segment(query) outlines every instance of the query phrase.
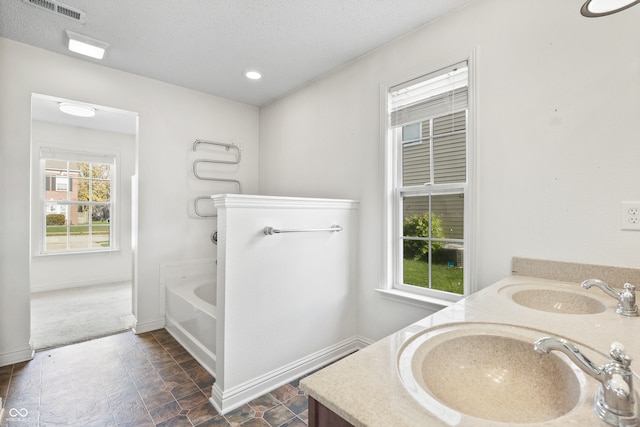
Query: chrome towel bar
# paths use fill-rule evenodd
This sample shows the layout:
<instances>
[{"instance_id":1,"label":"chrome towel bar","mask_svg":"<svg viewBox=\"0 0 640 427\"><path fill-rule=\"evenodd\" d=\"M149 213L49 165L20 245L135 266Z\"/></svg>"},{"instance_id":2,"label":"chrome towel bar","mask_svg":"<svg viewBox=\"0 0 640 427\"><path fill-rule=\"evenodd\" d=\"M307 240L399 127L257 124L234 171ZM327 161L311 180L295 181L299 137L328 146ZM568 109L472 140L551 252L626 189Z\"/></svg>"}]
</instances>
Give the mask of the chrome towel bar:
<instances>
[{"instance_id":1,"label":"chrome towel bar","mask_svg":"<svg viewBox=\"0 0 640 427\"><path fill-rule=\"evenodd\" d=\"M224 147L226 151L229 151L230 149L235 150L235 160L203 160L201 161L210 163L231 164L239 164L241 160L241 153L239 147L234 144L230 144L211 141L202 140L198 139L193 144L192 148L194 152L197 151L197 147L201 144L217 146Z\"/></svg>"},{"instance_id":2,"label":"chrome towel bar","mask_svg":"<svg viewBox=\"0 0 640 427\"><path fill-rule=\"evenodd\" d=\"M331 228L315 229L276 229L272 227L268 226L263 229L265 235L270 235L284 233L307 232L338 232L343 230L343 227L339 225L332 225Z\"/></svg>"}]
</instances>

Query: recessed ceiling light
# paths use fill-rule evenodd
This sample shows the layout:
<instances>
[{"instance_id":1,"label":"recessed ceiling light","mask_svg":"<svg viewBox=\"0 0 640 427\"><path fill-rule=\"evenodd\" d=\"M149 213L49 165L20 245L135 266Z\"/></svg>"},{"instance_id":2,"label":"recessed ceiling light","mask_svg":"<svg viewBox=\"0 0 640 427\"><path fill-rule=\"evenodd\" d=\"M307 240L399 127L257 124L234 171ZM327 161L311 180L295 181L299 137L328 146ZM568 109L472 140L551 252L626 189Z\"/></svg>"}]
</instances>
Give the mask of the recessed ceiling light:
<instances>
[{"instance_id":1,"label":"recessed ceiling light","mask_svg":"<svg viewBox=\"0 0 640 427\"><path fill-rule=\"evenodd\" d=\"M262 78L262 74L261 73L257 71L252 70L246 72L245 75L248 79L254 80L258 80Z\"/></svg>"},{"instance_id":2,"label":"recessed ceiling light","mask_svg":"<svg viewBox=\"0 0 640 427\"><path fill-rule=\"evenodd\" d=\"M640 0L587 0L581 8L581 15L588 17L597 17L609 15L626 9L636 4L640 3Z\"/></svg>"},{"instance_id":3,"label":"recessed ceiling light","mask_svg":"<svg viewBox=\"0 0 640 427\"><path fill-rule=\"evenodd\" d=\"M68 30L65 31L68 41L68 49L73 52L77 53L97 59L102 59L109 44Z\"/></svg>"},{"instance_id":4,"label":"recessed ceiling light","mask_svg":"<svg viewBox=\"0 0 640 427\"><path fill-rule=\"evenodd\" d=\"M67 114L79 117L91 117L95 116L96 112L94 108L82 105L68 103L66 102L59 102L59 110Z\"/></svg>"}]
</instances>

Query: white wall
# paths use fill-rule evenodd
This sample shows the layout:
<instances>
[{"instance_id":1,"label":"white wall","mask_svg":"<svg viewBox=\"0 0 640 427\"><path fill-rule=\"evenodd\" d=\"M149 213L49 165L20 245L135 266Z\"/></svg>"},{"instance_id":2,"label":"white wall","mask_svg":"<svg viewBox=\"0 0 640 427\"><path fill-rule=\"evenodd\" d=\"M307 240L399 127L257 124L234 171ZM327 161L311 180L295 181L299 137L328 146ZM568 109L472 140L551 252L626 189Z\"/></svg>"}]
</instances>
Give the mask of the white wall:
<instances>
[{"instance_id":1,"label":"white wall","mask_svg":"<svg viewBox=\"0 0 640 427\"><path fill-rule=\"evenodd\" d=\"M32 291L48 290L76 286L96 285L131 280L132 266L131 235L131 177L135 171L136 137L132 135L88 129L34 120L31 128L32 142L32 176L31 195L32 199L31 226L31 260L30 279ZM116 172L117 176L114 194L116 206L112 217L116 218L114 236L118 243L118 250L111 252L59 255L40 255L42 242L42 228L43 218L40 210L43 185L40 174L40 151L42 147L55 148L73 151L114 154L117 159Z\"/></svg>"},{"instance_id":2,"label":"white wall","mask_svg":"<svg viewBox=\"0 0 640 427\"><path fill-rule=\"evenodd\" d=\"M210 257L214 248L208 238L214 226L213 220L192 219L190 198L206 183L195 183L191 171L191 144L198 138L228 142L232 140L242 147L242 164L233 170L225 170L223 175L236 177L244 183L243 191L256 193L257 187L258 109L246 105L100 66L90 62L52 53L0 37L0 186L4 207L0 210L0 365L28 358L29 350L29 155L31 94L36 93L118 108L139 113L139 139L137 173L139 182L138 235L138 305L134 310L138 320L137 331L145 331L164 325L164 306L159 284L159 265L168 262ZM207 193L220 192L219 188L209 183Z\"/></svg>"},{"instance_id":3,"label":"white wall","mask_svg":"<svg viewBox=\"0 0 640 427\"><path fill-rule=\"evenodd\" d=\"M469 272L482 288L510 274L510 257L515 256L638 268L640 233L620 231L619 205L622 200L640 200L640 121L637 116L640 109L640 6L606 18L586 19L578 13L583 1L542 1L481 0L386 46L260 110L260 194L312 197L343 197L361 201L359 323L359 334L376 340L430 313L426 310L386 300L373 290L380 286L382 214L381 191L380 85L398 83L461 59L477 48L476 210L474 272Z\"/></svg>"}]
</instances>

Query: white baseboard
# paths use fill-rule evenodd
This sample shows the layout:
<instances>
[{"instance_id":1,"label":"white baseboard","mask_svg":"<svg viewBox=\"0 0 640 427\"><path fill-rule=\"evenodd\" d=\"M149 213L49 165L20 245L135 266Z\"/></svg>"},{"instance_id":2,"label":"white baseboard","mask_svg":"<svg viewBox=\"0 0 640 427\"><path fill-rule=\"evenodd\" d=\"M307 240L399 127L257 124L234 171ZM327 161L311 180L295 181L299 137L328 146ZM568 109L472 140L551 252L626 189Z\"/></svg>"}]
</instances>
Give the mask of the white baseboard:
<instances>
[{"instance_id":1,"label":"white baseboard","mask_svg":"<svg viewBox=\"0 0 640 427\"><path fill-rule=\"evenodd\" d=\"M0 367L10 365L17 363L31 360L36 352L30 347L24 349L5 353L0 354Z\"/></svg>"},{"instance_id":2,"label":"white baseboard","mask_svg":"<svg viewBox=\"0 0 640 427\"><path fill-rule=\"evenodd\" d=\"M309 373L319 369L326 365L367 346L367 341L359 337L355 336L286 365L227 390L220 390L218 382L214 383L210 401L216 410L222 414L227 413L264 394Z\"/></svg>"},{"instance_id":3,"label":"white baseboard","mask_svg":"<svg viewBox=\"0 0 640 427\"><path fill-rule=\"evenodd\" d=\"M376 342L372 340L361 336L355 336L354 339L356 342L358 347L358 351Z\"/></svg>"},{"instance_id":4,"label":"white baseboard","mask_svg":"<svg viewBox=\"0 0 640 427\"><path fill-rule=\"evenodd\" d=\"M53 284L33 285L31 287L31 292L34 293L50 291L94 286L107 285L121 283L131 283L131 277L120 277L117 278L94 280L75 282L66 282Z\"/></svg>"},{"instance_id":5,"label":"white baseboard","mask_svg":"<svg viewBox=\"0 0 640 427\"><path fill-rule=\"evenodd\" d=\"M165 328L165 318L154 320L155 321L142 322L136 321L132 329L135 334L140 334Z\"/></svg>"}]
</instances>

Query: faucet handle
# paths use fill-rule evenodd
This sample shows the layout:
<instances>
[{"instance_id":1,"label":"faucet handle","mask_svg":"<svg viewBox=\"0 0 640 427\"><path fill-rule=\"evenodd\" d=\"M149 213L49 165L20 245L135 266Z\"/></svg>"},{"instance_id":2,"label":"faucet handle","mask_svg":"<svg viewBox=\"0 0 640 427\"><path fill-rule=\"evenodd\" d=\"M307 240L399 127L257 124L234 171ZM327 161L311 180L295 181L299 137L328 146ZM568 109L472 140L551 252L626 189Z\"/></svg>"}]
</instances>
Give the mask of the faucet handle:
<instances>
[{"instance_id":1,"label":"faucet handle","mask_svg":"<svg viewBox=\"0 0 640 427\"><path fill-rule=\"evenodd\" d=\"M623 399L628 397L631 392L629 385L620 374L613 374L611 378L608 383L608 386L613 393L618 397Z\"/></svg>"},{"instance_id":2,"label":"faucet handle","mask_svg":"<svg viewBox=\"0 0 640 427\"><path fill-rule=\"evenodd\" d=\"M622 364L623 366L628 368L633 360L631 356L626 355L624 351L624 345L616 341L611 344L610 351L610 356L616 361Z\"/></svg>"},{"instance_id":3,"label":"faucet handle","mask_svg":"<svg viewBox=\"0 0 640 427\"><path fill-rule=\"evenodd\" d=\"M636 303L635 286L629 283L625 283L623 286L623 291L619 293L620 297L619 302L617 307L616 312L627 316L639 316L638 307Z\"/></svg>"}]
</instances>

